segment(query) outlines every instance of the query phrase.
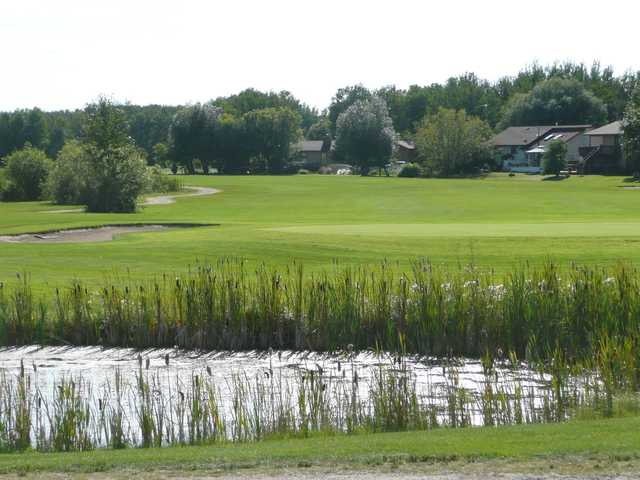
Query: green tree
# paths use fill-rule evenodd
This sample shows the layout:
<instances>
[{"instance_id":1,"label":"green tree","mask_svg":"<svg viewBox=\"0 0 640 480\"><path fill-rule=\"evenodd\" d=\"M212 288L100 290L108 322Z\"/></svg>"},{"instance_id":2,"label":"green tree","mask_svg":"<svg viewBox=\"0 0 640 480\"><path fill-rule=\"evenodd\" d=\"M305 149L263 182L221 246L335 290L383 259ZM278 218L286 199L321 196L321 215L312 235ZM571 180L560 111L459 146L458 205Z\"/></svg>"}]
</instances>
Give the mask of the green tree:
<instances>
[{"instance_id":1,"label":"green tree","mask_svg":"<svg viewBox=\"0 0 640 480\"><path fill-rule=\"evenodd\" d=\"M89 160L86 187L86 201L88 212L133 212L136 208L136 201L144 186L145 174L145 156L136 146L129 134L125 115L122 109L106 98L102 97L96 103L88 105L86 110L87 120L84 128L85 136L85 147Z\"/></svg>"},{"instance_id":2,"label":"green tree","mask_svg":"<svg viewBox=\"0 0 640 480\"><path fill-rule=\"evenodd\" d=\"M464 110L454 110L441 108L437 113L426 118L416 133L415 140L419 159L431 176L447 176L472 172L487 162L490 156L488 147L486 143L493 133L487 123L476 117L467 115Z\"/></svg>"},{"instance_id":3,"label":"green tree","mask_svg":"<svg viewBox=\"0 0 640 480\"><path fill-rule=\"evenodd\" d=\"M160 142L155 144L152 148L151 156L149 162L150 165L158 165L162 167L168 167L168 162L170 150L167 144L163 142Z\"/></svg>"},{"instance_id":4,"label":"green tree","mask_svg":"<svg viewBox=\"0 0 640 480\"><path fill-rule=\"evenodd\" d=\"M169 139L171 155L176 162L181 165L191 174L196 172L194 160L198 159L202 163L203 173L208 174L216 156L215 147L215 139L217 122L222 113L221 108L208 104L197 104L179 109L171 123Z\"/></svg>"},{"instance_id":5,"label":"green tree","mask_svg":"<svg viewBox=\"0 0 640 480\"><path fill-rule=\"evenodd\" d=\"M516 94L510 100L506 108L500 123L501 127L531 125L601 124L607 121L607 110L604 103L578 81L573 79L551 78L535 86L531 92L524 94Z\"/></svg>"},{"instance_id":6,"label":"green tree","mask_svg":"<svg viewBox=\"0 0 640 480\"><path fill-rule=\"evenodd\" d=\"M358 167L361 175L368 175L371 168L381 168L388 162L392 154L395 140L395 131L385 102L377 96L367 100L358 100L341 113L337 121L335 153L337 159L350 163Z\"/></svg>"},{"instance_id":7,"label":"green tree","mask_svg":"<svg viewBox=\"0 0 640 480\"><path fill-rule=\"evenodd\" d=\"M627 165L635 173L640 172L640 83L639 81L625 110L624 119L624 131L623 146L625 158Z\"/></svg>"},{"instance_id":8,"label":"green tree","mask_svg":"<svg viewBox=\"0 0 640 480\"><path fill-rule=\"evenodd\" d=\"M69 140L64 144L57 157L47 181L47 191L48 195L56 204L84 204L86 200L87 188L87 181L89 177L90 165L90 159L86 148L79 140Z\"/></svg>"},{"instance_id":9,"label":"green tree","mask_svg":"<svg viewBox=\"0 0 640 480\"><path fill-rule=\"evenodd\" d=\"M545 153L544 154L542 160L543 174L553 174L557 177L559 176L561 171L566 168L566 164L567 146L562 140L555 140L550 142Z\"/></svg>"},{"instance_id":10,"label":"green tree","mask_svg":"<svg viewBox=\"0 0 640 480\"><path fill-rule=\"evenodd\" d=\"M302 134L300 126L301 122L299 114L289 108L277 107L251 111L243 116L247 141L253 160L253 165L252 169L258 172L262 171L274 174L284 173L289 156L290 145L298 141Z\"/></svg>"},{"instance_id":11,"label":"green tree","mask_svg":"<svg viewBox=\"0 0 640 480\"><path fill-rule=\"evenodd\" d=\"M15 201L30 201L42 199L44 195L46 181L52 165L50 160L43 151L33 147L28 144L24 148L15 151L6 158L5 179L6 184L4 188L3 199Z\"/></svg>"},{"instance_id":12,"label":"green tree","mask_svg":"<svg viewBox=\"0 0 640 480\"><path fill-rule=\"evenodd\" d=\"M247 138L245 124L243 118L226 113L221 116L217 126L216 139L216 145L217 165L221 172L225 174L246 174L249 170L250 166L249 161L251 155L250 146Z\"/></svg>"},{"instance_id":13,"label":"green tree","mask_svg":"<svg viewBox=\"0 0 640 480\"><path fill-rule=\"evenodd\" d=\"M371 99L373 95L369 90L359 83L358 85L351 86L339 89L333 98L328 110L327 114L330 124L332 138L336 136L338 118L343 113L353 104L358 101L367 101Z\"/></svg>"}]
</instances>

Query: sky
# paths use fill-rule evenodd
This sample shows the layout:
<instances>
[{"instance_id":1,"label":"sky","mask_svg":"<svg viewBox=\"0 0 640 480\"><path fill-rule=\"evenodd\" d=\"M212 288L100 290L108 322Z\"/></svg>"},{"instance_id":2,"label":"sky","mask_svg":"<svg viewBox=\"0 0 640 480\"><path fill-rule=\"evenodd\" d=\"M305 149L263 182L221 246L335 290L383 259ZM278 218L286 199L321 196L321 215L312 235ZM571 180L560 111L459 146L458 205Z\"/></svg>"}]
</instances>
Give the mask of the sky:
<instances>
[{"instance_id":1,"label":"sky","mask_svg":"<svg viewBox=\"0 0 640 480\"><path fill-rule=\"evenodd\" d=\"M617 74L640 69L638 23L640 3L634 0L538 0L532 3L515 0L326 0L311 2L303 0L0 0L0 111L37 106L45 110L81 108L101 95L138 104L181 104L199 102L236 93L248 87L273 91L287 90L306 103L321 110L327 106L338 88L359 83L371 88L394 84L402 88L445 81L449 77L471 71L493 82L504 75L513 75L528 64L571 60L590 64L595 60L614 67Z\"/></svg>"}]
</instances>

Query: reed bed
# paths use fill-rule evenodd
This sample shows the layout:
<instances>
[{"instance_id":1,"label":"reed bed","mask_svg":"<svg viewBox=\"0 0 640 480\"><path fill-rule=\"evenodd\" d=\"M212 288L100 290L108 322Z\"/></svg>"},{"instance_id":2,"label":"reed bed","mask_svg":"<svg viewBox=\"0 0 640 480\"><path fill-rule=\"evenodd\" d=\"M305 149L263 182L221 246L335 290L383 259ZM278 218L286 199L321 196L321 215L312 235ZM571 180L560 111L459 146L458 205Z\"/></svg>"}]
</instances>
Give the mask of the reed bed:
<instances>
[{"instance_id":1,"label":"reed bed","mask_svg":"<svg viewBox=\"0 0 640 480\"><path fill-rule=\"evenodd\" d=\"M215 379L209 365L196 370L187 378L178 377L169 365L152 369L140 356L137 371L126 379L118 369L100 385L80 376L55 378L44 386L38 377L38 369L21 366L18 372L0 374L0 453L32 449L43 451L85 451L97 448L158 447L173 445L214 444L224 442L252 442L272 438L420 430L444 427L455 428L564 421L577 416L608 416L625 413L640 414L640 397L625 385L614 386L600 373L585 369L549 369L542 365L525 365L512 354L508 360L483 359L483 370L477 389L463 388L460 378L462 359L450 359L441 364L442 375L419 384L414 370L407 366L406 357L394 355L392 361L382 361L364 376L350 360L352 354L344 352L344 361L330 371L320 365L300 370L296 376L288 377L270 368L251 376L244 372L231 372L224 382Z\"/></svg>"},{"instance_id":2,"label":"reed bed","mask_svg":"<svg viewBox=\"0 0 640 480\"><path fill-rule=\"evenodd\" d=\"M336 351L350 346L356 350L376 349L442 357L503 356L506 351L529 360L552 360L559 350L565 362L571 363L601 355L625 356L624 371L611 373L637 386L640 355L640 271L623 263L611 270L576 265L561 271L551 262L540 269L524 265L499 278L472 266L450 270L439 268L426 261L415 262L410 272L398 273L385 262L377 268L336 268L332 271L307 276L299 263L277 271L264 265L250 270L241 260L222 259L214 264L200 266L182 275L165 275L155 281L140 282L127 278L116 278L97 290L76 282L39 297L33 293L28 275L18 275L18 281L0 287L0 345L94 345L142 348L165 347L211 350L262 350L273 349Z\"/></svg>"}]
</instances>

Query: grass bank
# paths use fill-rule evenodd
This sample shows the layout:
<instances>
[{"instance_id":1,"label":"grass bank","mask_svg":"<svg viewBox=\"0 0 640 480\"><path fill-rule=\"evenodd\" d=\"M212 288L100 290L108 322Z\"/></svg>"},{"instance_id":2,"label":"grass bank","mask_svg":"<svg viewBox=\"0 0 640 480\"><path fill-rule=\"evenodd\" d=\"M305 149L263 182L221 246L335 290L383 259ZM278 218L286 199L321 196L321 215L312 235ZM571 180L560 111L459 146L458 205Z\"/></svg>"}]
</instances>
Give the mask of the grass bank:
<instances>
[{"instance_id":1,"label":"grass bank","mask_svg":"<svg viewBox=\"0 0 640 480\"><path fill-rule=\"evenodd\" d=\"M25 453L0 455L0 473L52 472L149 471L167 470L197 471L226 471L250 468L266 468L271 469L328 466L332 468L365 468L387 464L418 463L449 464L453 462L482 462L496 460L511 460L515 462L542 461L547 464L568 462L591 466L599 472L604 467L619 468L637 463L640 456L640 417L594 421L575 421L571 423L457 430L442 429L425 432L394 433L346 436L323 436L301 440L297 439L272 440L254 444L208 446L204 447L177 447L161 449L96 450L91 452L56 454Z\"/></svg>"},{"instance_id":2,"label":"grass bank","mask_svg":"<svg viewBox=\"0 0 640 480\"><path fill-rule=\"evenodd\" d=\"M127 272L139 278L150 278L168 270L182 273L197 260L210 262L221 256L239 256L254 264L266 261L275 266L287 265L293 258L304 262L309 272L330 268L335 261L347 266L374 265L384 258L401 270L409 269L411 258L428 257L436 264L454 265L471 263L503 272L524 261L539 265L551 258L566 265L574 260L582 264L610 265L621 260L640 261L638 211L640 191L622 189L623 177L573 177L561 182L542 182L538 176L490 176L484 179L463 179L453 180L343 177L310 175L281 177L225 177L184 177L184 184L221 189L217 195L178 198L174 204L147 206L137 213L116 215L75 212L52 213L61 208L41 202L19 203L0 203L0 235L117 223L213 223L221 227L121 236L106 244L0 244L0 280L10 280L19 271L30 271L37 285L58 285L73 275L87 283L97 284L114 271Z\"/></svg>"}]
</instances>

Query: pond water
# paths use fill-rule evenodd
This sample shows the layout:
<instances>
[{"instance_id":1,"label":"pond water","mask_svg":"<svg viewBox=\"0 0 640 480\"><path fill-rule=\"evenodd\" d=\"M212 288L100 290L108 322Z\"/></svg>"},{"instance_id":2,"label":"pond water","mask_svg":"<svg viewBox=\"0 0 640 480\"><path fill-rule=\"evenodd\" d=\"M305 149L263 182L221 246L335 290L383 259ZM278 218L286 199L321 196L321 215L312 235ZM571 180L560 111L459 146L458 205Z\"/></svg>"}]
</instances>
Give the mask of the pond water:
<instances>
[{"instance_id":1,"label":"pond water","mask_svg":"<svg viewBox=\"0 0 640 480\"><path fill-rule=\"evenodd\" d=\"M172 349L137 350L120 348L108 349L97 347L43 347L33 346L0 349L1 392L10 398L9 404L18 405L19 379L27 379L29 404L35 412L34 435L49 439L40 443L51 445L56 432L55 418L64 418L68 409L79 408L87 412L86 428L96 446L109 444L109 430L121 411L127 443L141 445L141 418L145 411L154 416L155 425L165 424L162 443L183 443L194 427L193 418L202 423L204 432L211 437L215 422L225 425L223 436L235 440L259 439L268 431L298 432L303 423L316 429L349 430L355 417L361 428L395 428L371 426L377 423L397 422L399 411L407 414L406 426L412 424L460 426L547 421L553 396L551 377L523 365L497 361L489 368L473 359L438 359L369 352L324 354L311 352L197 352ZM11 412L0 405L0 421L12 424ZM71 381L75 393L63 400L61 394Z\"/></svg>"}]
</instances>

